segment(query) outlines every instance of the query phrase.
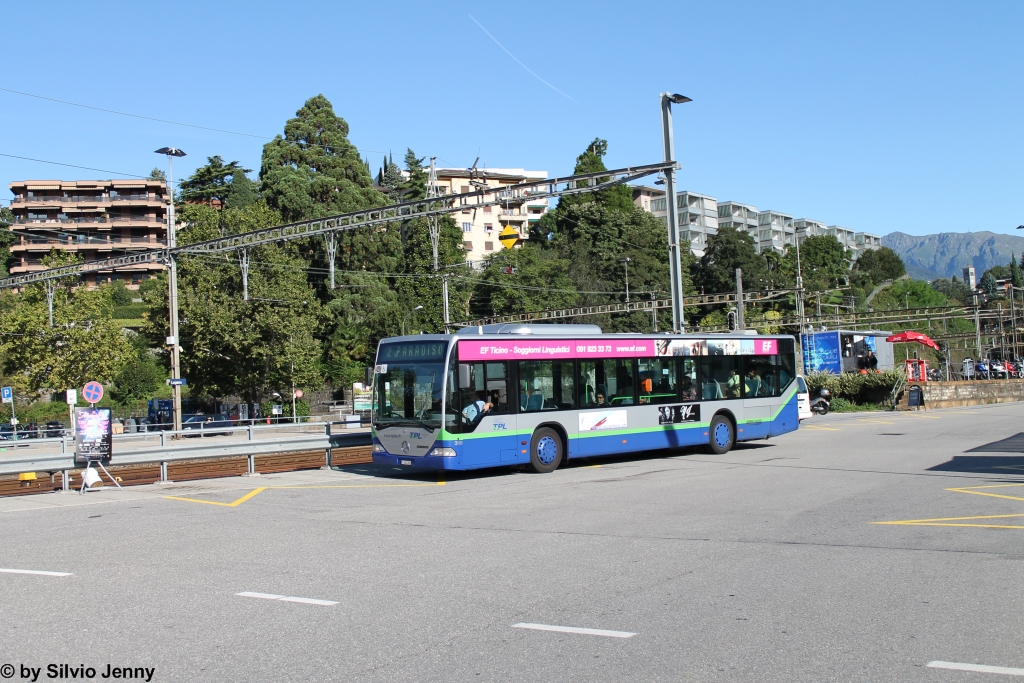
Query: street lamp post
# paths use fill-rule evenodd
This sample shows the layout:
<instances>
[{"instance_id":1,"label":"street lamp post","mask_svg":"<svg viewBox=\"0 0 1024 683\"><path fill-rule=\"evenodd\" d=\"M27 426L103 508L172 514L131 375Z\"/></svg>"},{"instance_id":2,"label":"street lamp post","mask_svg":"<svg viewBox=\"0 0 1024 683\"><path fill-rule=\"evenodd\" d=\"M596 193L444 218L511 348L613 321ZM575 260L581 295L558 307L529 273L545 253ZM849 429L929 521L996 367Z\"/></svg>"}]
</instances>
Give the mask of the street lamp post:
<instances>
[{"instance_id":1,"label":"street lamp post","mask_svg":"<svg viewBox=\"0 0 1024 683\"><path fill-rule=\"evenodd\" d=\"M675 177L675 164L665 170L665 185L669 250L670 280L673 316L673 332L680 333L685 327L684 298L682 288L681 259L678 228L678 208L676 202ZM691 99L682 95L665 92L660 95L665 162L674 162L674 143L671 105L691 102Z\"/></svg>"},{"instance_id":2,"label":"street lamp post","mask_svg":"<svg viewBox=\"0 0 1024 683\"><path fill-rule=\"evenodd\" d=\"M408 319L415 311L421 310L424 308L422 305L418 305L406 314L407 315L403 318L402 325L402 335L405 336L405 326Z\"/></svg>"},{"instance_id":3,"label":"street lamp post","mask_svg":"<svg viewBox=\"0 0 1024 683\"><path fill-rule=\"evenodd\" d=\"M627 257L619 258L619 262L624 264L625 272L625 283L626 303L630 302L629 286L628 277L628 263L631 262L631 258Z\"/></svg>"},{"instance_id":4,"label":"street lamp post","mask_svg":"<svg viewBox=\"0 0 1024 683\"><path fill-rule=\"evenodd\" d=\"M167 215L167 232L169 297L168 301L169 313L169 335L166 341L170 349L171 359L171 373L173 379L180 379L180 345L178 325L178 300L176 262L172 250L176 245L173 187L173 158L187 156L182 150L171 147L163 147L154 153L167 155L169 167L167 183L170 199ZM180 431L182 426L181 413L181 388L179 383L174 383L172 387L173 405L173 430Z\"/></svg>"}]
</instances>

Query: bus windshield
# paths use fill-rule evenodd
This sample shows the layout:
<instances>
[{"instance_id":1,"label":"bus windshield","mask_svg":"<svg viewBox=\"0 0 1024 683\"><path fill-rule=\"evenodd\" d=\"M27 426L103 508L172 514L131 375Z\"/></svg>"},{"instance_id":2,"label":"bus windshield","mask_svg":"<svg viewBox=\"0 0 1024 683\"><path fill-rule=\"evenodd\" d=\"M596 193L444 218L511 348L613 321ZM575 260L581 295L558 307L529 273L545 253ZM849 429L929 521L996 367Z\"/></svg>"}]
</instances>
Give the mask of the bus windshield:
<instances>
[{"instance_id":1,"label":"bus windshield","mask_svg":"<svg viewBox=\"0 0 1024 683\"><path fill-rule=\"evenodd\" d=\"M444 356L447 346L445 342L400 342L380 345L374 377L373 421L377 429L399 426L411 426L420 427L433 431L441 426L441 401L443 393L444 369Z\"/></svg>"}]
</instances>

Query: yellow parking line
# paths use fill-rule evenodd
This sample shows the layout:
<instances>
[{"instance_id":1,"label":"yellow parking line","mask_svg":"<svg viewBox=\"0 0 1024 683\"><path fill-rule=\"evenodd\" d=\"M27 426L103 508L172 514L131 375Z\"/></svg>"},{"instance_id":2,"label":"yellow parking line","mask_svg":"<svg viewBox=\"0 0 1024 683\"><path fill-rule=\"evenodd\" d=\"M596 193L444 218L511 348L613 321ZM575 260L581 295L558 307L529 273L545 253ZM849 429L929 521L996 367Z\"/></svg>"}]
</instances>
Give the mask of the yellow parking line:
<instances>
[{"instance_id":1,"label":"yellow parking line","mask_svg":"<svg viewBox=\"0 0 1024 683\"><path fill-rule=\"evenodd\" d=\"M1015 500L1024 501L1024 497L1004 495L979 491L974 489L987 489L998 488L1019 487L1024 486L1024 484L1006 484L1002 485L995 485L971 487L953 488L946 489L946 490L956 492Z\"/></svg>"},{"instance_id":2,"label":"yellow parking line","mask_svg":"<svg viewBox=\"0 0 1024 683\"><path fill-rule=\"evenodd\" d=\"M446 481L439 481L435 483L385 484L359 485L313 485L277 486L261 487L253 490L235 501L228 503L176 496L164 496L166 499L228 507L236 507L264 491L268 489L326 489L349 488L371 488L394 487L415 487L442 486L446 485Z\"/></svg>"},{"instance_id":3,"label":"yellow parking line","mask_svg":"<svg viewBox=\"0 0 1024 683\"><path fill-rule=\"evenodd\" d=\"M878 424L894 424L894 422L878 420L874 419L866 418L858 418L859 421Z\"/></svg>"},{"instance_id":4,"label":"yellow parking line","mask_svg":"<svg viewBox=\"0 0 1024 683\"><path fill-rule=\"evenodd\" d=\"M165 496L165 498L175 500L229 507L236 507L241 504L257 495L268 487L261 487L251 491L247 494L231 503L227 503L190 498L171 496Z\"/></svg>"},{"instance_id":5,"label":"yellow parking line","mask_svg":"<svg viewBox=\"0 0 1024 683\"><path fill-rule=\"evenodd\" d=\"M1024 529L1024 526L1016 525L1003 525L968 523L952 523L973 520L1003 519L1024 517L1024 513L1020 514L977 516L942 518L872 522L870 524L883 525L934 526L996 528L1017 529Z\"/></svg>"}]
</instances>

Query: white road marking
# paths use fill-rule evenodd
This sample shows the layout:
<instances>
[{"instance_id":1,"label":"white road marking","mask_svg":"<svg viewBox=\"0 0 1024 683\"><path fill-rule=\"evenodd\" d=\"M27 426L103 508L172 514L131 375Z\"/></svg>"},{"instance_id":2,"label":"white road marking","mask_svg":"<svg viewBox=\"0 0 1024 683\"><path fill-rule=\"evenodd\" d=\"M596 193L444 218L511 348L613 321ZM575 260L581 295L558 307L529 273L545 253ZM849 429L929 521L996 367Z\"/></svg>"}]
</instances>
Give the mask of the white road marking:
<instances>
[{"instance_id":1,"label":"white road marking","mask_svg":"<svg viewBox=\"0 0 1024 683\"><path fill-rule=\"evenodd\" d=\"M597 629L573 627L548 625L529 623L519 623L512 626L515 628L521 628L537 630L579 634L619 638L629 638L638 634L629 632Z\"/></svg>"},{"instance_id":2,"label":"white road marking","mask_svg":"<svg viewBox=\"0 0 1024 683\"><path fill-rule=\"evenodd\" d=\"M927 667L975 672L999 674L1019 676L1024 676L1024 668L1016 668L974 664L939 661L932 661L927 664Z\"/></svg>"},{"instance_id":3,"label":"white road marking","mask_svg":"<svg viewBox=\"0 0 1024 683\"><path fill-rule=\"evenodd\" d=\"M0 573L24 574L48 576L68 576L72 575L71 573L36 570L13 569L5 568L0 568Z\"/></svg>"},{"instance_id":4,"label":"white road marking","mask_svg":"<svg viewBox=\"0 0 1024 683\"><path fill-rule=\"evenodd\" d=\"M332 606L338 604L338 602L317 599L287 596L261 593L251 592L243 592L236 594L236 596L256 598L289 602L327 606Z\"/></svg>"}]
</instances>

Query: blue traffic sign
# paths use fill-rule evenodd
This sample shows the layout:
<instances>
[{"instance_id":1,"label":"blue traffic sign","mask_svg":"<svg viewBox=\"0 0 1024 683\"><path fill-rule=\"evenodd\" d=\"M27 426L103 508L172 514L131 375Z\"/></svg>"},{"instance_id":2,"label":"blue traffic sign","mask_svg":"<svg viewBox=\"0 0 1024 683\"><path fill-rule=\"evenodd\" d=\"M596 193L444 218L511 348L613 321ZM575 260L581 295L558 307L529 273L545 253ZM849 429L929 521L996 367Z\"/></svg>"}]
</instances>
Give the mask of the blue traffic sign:
<instances>
[{"instance_id":1,"label":"blue traffic sign","mask_svg":"<svg viewBox=\"0 0 1024 683\"><path fill-rule=\"evenodd\" d=\"M2 387L0 390L0 398L4 402L13 402L13 392L11 387Z\"/></svg>"},{"instance_id":2,"label":"blue traffic sign","mask_svg":"<svg viewBox=\"0 0 1024 683\"><path fill-rule=\"evenodd\" d=\"M187 385L187 378L172 378L168 380L168 384L172 386L180 386Z\"/></svg>"},{"instance_id":3,"label":"blue traffic sign","mask_svg":"<svg viewBox=\"0 0 1024 683\"><path fill-rule=\"evenodd\" d=\"M102 385L95 381L90 381L83 386L82 395L85 400L91 404L98 403L103 397L104 391Z\"/></svg>"}]
</instances>

